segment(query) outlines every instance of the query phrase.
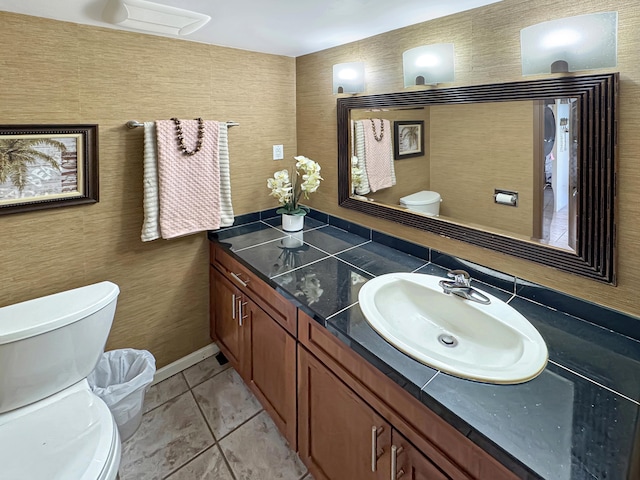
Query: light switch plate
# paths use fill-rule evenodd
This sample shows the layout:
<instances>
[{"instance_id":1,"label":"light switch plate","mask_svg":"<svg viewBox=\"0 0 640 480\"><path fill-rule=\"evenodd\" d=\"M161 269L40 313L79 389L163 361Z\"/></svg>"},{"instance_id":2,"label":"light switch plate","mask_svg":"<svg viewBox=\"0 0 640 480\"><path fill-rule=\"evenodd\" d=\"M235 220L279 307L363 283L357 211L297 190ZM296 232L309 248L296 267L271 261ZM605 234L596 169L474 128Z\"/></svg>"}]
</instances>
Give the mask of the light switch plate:
<instances>
[{"instance_id":1,"label":"light switch plate","mask_svg":"<svg viewBox=\"0 0 640 480\"><path fill-rule=\"evenodd\" d=\"M273 145L273 160L280 160L284 158L283 151L283 145Z\"/></svg>"}]
</instances>

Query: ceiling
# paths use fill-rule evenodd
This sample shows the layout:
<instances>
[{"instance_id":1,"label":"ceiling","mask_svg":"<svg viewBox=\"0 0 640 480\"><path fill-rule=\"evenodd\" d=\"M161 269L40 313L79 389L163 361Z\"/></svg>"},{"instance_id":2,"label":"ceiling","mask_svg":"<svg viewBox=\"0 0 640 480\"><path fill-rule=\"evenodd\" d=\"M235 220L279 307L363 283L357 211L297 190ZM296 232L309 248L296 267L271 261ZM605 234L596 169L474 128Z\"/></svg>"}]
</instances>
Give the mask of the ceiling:
<instances>
[{"instance_id":1,"label":"ceiling","mask_svg":"<svg viewBox=\"0 0 640 480\"><path fill-rule=\"evenodd\" d=\"M210 15L212 20L199 30L181 39L260 52L295 57L365 38L381 33L436 18L494 3L501 0L283 0L153 0L158 3ZM77 23L126 30L130 30L102 21L103 10L110 0L0 0L0 10Z\"/></svg>"}]
</instances>

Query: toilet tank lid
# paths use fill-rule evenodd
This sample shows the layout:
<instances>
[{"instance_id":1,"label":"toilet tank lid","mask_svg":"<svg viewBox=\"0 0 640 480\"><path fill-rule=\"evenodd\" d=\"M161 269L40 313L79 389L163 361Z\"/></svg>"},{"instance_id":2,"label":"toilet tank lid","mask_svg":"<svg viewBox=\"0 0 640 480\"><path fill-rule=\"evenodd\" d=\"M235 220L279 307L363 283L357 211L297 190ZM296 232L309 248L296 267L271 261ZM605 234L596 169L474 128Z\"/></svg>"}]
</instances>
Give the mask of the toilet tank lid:
<instances>
[{"instance_id":1,"label":"toilet tank lid","mask_svg":"<svg viewBox=\"0 0 640 480\"><path fill-rule=\"evenodd\" d=\"M436 202L440 200L440 194L436 192L432 191L423 191L418 192L401 198L400 201L406 205L422 205Z\"/></svg>"},{"instance_id":2,"label":"toilet tank lid","mask_svg":"<svg viewBox=\"0 0 640 480\"><path fill-rule=\"evenodd\" d=\"M75 322L100 310L116 299L119 293L119 286L107 281L102 282L34 299L0 308L0 345L24 339L54 330Z\"/></svg>"}]
</instances>

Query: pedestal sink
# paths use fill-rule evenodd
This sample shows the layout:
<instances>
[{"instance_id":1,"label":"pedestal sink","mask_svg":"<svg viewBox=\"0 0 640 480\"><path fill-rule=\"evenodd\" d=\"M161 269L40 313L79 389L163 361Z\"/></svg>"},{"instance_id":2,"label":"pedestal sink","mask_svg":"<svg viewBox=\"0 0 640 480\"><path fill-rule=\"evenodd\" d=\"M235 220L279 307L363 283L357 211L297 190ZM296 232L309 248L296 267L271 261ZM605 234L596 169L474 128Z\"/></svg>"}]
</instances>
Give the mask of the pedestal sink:
<instances>
[{"instance_id":1,"label":"pedestal sink","mask_svg":"<svg viewBox=\"0 0 640 480\"><path fill-rule=\"evenodd\" d=\"M383 275L368 281L359 291L359 305L368 322L380 335L397 348L418 361L447 373L467 379L489 383L508 384L522 383L532 379L544 370L548 357L547 347L541 335L525 317L500 299L478 289L484 295L490 299L490 304L485 305L450 294L445 294L439 285L440 277L415 273L394 273Z\"/></svg>"}]
</instances>

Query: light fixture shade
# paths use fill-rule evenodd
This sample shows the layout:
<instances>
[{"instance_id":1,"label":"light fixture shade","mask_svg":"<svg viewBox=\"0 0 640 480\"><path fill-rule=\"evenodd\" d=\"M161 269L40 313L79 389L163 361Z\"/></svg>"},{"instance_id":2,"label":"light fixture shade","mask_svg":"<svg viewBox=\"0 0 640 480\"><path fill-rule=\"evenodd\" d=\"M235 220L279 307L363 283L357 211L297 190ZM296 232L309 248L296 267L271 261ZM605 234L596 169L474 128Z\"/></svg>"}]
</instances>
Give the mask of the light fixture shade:
<instances>
[{"instance_id":1,"label":"light fixture shade","mask_svg":"<svg viewBox=\"0 0 640 480\"><path fill-rule=\"evenodd\" d=\"M541 23L527 27L521 30L521 42L522 74L527 75L596 69L613 67L617 66L617 34L618 12L604 12L594 14L574 16Z\"/></svg>"},{"instance_id":2,"label":"light fixture shade","mask_svg":"<svg viewBox=\"0 0 640 480\"><path fill-rule=\"evenodd\" d=\"M137 30L163 34L182 36L190 34L204 26L212 18L207 15L183 9L160 4L144 0L109 0L103 12L103 19L108 22Z\"/></svg>"},{"instance_id":3,"label":"light fixture shade","mask_svg":"<svg viewBox=\"0 0 640 480\"><path fill-rule=\"evenodd\" d=\"M422 46L410 49L403 53L404 86L408 87L416 85L432 84L454 82L454 44L450 43L435 44Z\"/></svg>"},{"instance_id":4,"label":"light fixture shade","mask_svg":"<svg viewBox=\"0 0 640 480\"><path fill-rule=\"evenodd\" d=\"M348 62L350 63L335 64L333 67L333 93L362 93L365 89L365 81L364 77L365 69L365 64L362 62Z\"/></svg>"}]
</instances>

